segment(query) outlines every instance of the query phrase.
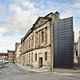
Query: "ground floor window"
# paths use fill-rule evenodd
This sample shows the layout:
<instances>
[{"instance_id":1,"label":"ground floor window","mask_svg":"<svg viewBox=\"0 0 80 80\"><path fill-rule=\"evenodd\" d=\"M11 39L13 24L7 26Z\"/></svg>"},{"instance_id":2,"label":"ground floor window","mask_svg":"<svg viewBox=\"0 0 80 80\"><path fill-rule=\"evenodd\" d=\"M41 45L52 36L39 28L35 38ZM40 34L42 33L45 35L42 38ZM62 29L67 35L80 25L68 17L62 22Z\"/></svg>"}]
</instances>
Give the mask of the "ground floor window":
<instances>
[{"instance_id":1,"label":"ground floor window","mask_svg":"<svg viewBox=\"0 0 80 80\"><path fill-rule=\"evenodd\" d=\"M76 51L76 56L78 56L78 51Z\"/></svg>"},{"instance_id":2,"label":"ground floor window","mask_svg":"<svg viewBox=\"0 0 80 80\"><path fill-rule=\"evenodd\" d=\"M35 61L37 61L37 52L35 55Z\"/></svg>"},{"instance_id":3,"label":"ground floor window","mask_svg":"<svg viewBox=\"0 0 80 80\"><path fill-rule=\"evenodd\" d=\"M45 61L47 61L47 52L45 52Z\"/></svg>"}]
</instances>

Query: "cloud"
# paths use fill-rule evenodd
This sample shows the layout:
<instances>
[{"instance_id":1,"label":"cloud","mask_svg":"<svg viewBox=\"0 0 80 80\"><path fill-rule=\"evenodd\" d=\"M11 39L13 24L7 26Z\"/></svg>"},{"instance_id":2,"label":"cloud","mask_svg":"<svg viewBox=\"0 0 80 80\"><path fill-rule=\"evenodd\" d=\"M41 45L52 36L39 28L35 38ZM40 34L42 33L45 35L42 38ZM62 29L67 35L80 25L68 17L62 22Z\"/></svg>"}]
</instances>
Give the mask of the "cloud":
<instances>
[{"instance_id":1,"label":"cloud","mask_svg":"<svg viewBox=\"0 0 80 80\"><path fill-rule=\"evenodd\" d=\"M2 27L0 29L0 33L2 33L6 32L6 29Z\"/></svg>"},{"instance_id":2,"label":"cloud","mask_svg":"<svg viewBox=\"0 0 80 80\"><path fill-rule=\"evenodd\" d=\"M56 10L60 12L60 17L62 18L72 16L74 17L74 24L75 22L74 26L75 36L75 41L79 40L78 39L78 35L79 36L78 32L80 29L79 23L80 21L79 16L80 12L79 8L80 10L80 5L79 7L80 2L79 0L75 0L72 4L70 3L60 3L53 0L40 0L38 4L38 0L37 3L36 0L34 0L36 2L31 2L30 0L14 0L14 3L8 3L8 11L11 12L7 14L9 15L5 15L7 16L7 20L4 20L0 21L0 31L4 38L6 35L6 37L10 36L11 39L14 38L12 39L16 41L19 37L16 38L16 40L15 40L15 36L20 35L22 37L24 36L26 32L30 29L35 22L39 15L40 16L44 16L48 14L50 12L55 12ZM4 40L3 43L0 44L0 45L4 45L2 46L4 47L8 45L12 43L10 42L9 44L9 42ZM5 10L2 7L4 6L0 7L0 12L2 12ZM4 13L0 13L1 16ZM12 45L9 47L13 47L13 43ZM11 0L6 0L9 1L13 1ZM11 13L11 15L9 14ZM3 48L5 49L7 48ZM3 44L4 43L6 44Z\"/></svg>"},{"instance_id":3,"label":"cloud","mask_svg":"<svg viewBox=\"0 0 80 80\"><path fill-rule=\"evenodd\" d=\"M17 14L14 16L12 16L8 18L8 22L9 20L10 24L8 24L9 29L10 27L16 29L18 31L23 33L25 30L25 28L27 32L30 28L31 26L32 28L32 24L36 21L37 17L36 15L38 11L38 9L37 9L33 6L26 10L24 10L19 6L16 4L11 5L13 4L9 5L9 8L10 10L15 12ZM28 2L28 4L27 6L27 2L25 2L27 7L28 6L29 6L29 3L31 7L32 3L30 4L29 0ZM23 3L22 2L22 4L23 4Z\"/></svg>"},{"instance_id":4,"label":"cloud","mask_svg":"<svg viewBox=\"0 0 80 80\"><path fill-rule=\"evenodd\" d=\"M34 8L34 3L32 3L28 0L26 1L22 1L22 4L27 7L30 8Z\"/></svg>"},{"instance_id":5,"label":"cloud","mask_svg":"<svg viewBox=\"0 0 80 80\"><path fill-rule=\"evenodd\" d=\"M16 5L18 4L11 5L13 4L9 5L9 9L12 11L14 11L18 14L20 14L22 11L20 7L18 6Z\"/></svg>"},{"instance_id":6,"label":"cloud","mask_svg":"<svg viewBox=\"0 0 80 80\"><path fill-rule=\"evenodd\" d=\"M29 2L28 0L26 1L23 0L22 4L21 2L20 2L22 5L27 7L30 9L27 9L23 10L23 8L17 4L16 3L14 4L10 4L9 3L8 8L10 12L14 12L15 14L16 15L9 16L6 21L0 21L0 25L8 31L4 31L3 33L3 37L4 35L9 36L14 35L14 33L21 34L21 35L26 33L32 26L34 22L35 22L37 18L36 14L38 13L38 9L35 8L33 3ZM19 1L21 0L17 0Z\"/></svg>"},{"instance_id":7,"label":"cloud","mask_svg":"<svg viewBox=\"0 0 80 80\"><path fill-rule=\"evenodd\" d=\"M0 46L3 48L0 48L0 52L6 52L9 48L10 50L14 49L14 43L11 42L7 40L1 40L0 38Z\"/></svg>"},{"instance_id":8,"label":"cloud","mask_svg":"<svg viewBox=\"0 0 80 80\"><path fill-rule=\"evenodd\" d=\"M0 5L0 16L3 16L4 12L4 8Z\"/></svg>"},{"instance_id":9,"label":"cloud","mask_svg":"<svg viewBox=\"0 0 80 80\"><path fill-rule=\"evenodd\" d=\"M14 0L17 2L15 3L20 3L24 6L28 7L29 8L33 8L34 7L34 3L32 2L29 1L31 0Z\"/></svg>"},{"instance_id":10,"label":"cloud","mask_svg":"<svg viewBox=\"0 0 80 80\"><path fill-rule=\"evenodd\" d=\"M75 0L73 7L78 8L80 8L80 0Z\"/></svg>"},{"instance_id":11,"label":"cloud","mask_svg":"<svg viewBox=\"0 0 80 80\"><path fill-rule=\"evenodd\" d=\"M78 4L78 2L77 0L74 4L73 2L73 6L68 3L65 4L56 2L52 3L51 1L46 1L47 5L45 5L44 6L44 1L41 1L41 4L38 3L37 4L32 2L29 1L31 0L14 0L17 2L13 4L9 4L9 7L8 7L11 12L15 12L15 15L9 16L7 21L5 23L5 20L2 24L8 28L5 28L9 31L6 32L6 35L10 35L10 36L15 33L17 33L22 34L20 33L25 34L30 28L30 26L31 28L33 24L36 20L38 16L37 17L38 14L43 15L45 16L46 14L53 11L54 13L56 10L60 11L61 15L59 16L62 18L71 16L75 15L74 16L79 14L80 12L80 11L76 9L76 14L74 8L76 8L76 6L74 5ZM25 7L26 7L25 11L22 7L23 6L17 5L20 4L24 6ZM39 8L35 8L35 5L39 6ZM77 25L76 23L75 26ZM41 8L40 6L41 5ZM43 6L45 7L42 7ZM46 7L47 6L47 9Z\"/></svg>"}]
</instances>

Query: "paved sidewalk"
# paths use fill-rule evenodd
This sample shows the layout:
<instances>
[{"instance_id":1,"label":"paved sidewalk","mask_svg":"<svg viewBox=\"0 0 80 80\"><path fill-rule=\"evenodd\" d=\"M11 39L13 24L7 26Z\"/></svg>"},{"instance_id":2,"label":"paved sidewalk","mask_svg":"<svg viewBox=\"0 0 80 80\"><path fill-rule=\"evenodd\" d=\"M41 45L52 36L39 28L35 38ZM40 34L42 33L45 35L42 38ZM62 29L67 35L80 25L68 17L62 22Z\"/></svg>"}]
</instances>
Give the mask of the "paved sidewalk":
<instances>
[{"instance_id":1,"label":"paved sidewalk","mask_svg":"<svg viewBox=\"0 0 80 80\"><path fill-rule=\"evenodd\" d=\"M78 69L79 70L75 69L77 70L73 69L63 69L55 68L51 71L47 70L44 70L40 68L41 69L36 69L29 66L23 66L19 64L15 63L18 67L19 65L19 67L31 72L53 72L65 74L65 73L68 74L80 74L80 70Z\"/></svg>"},{"instance_id":2,"label":"paved sidewalk","mask_svg":"<svg viewBox=\"0 0 80 80\"><path fill-rule=\"evenodd\" d=\"M59 72L64 73L62 72L71 73L80 73L80 69L73 69L75 68L71 69L58 69L60 68L56 69L54 67L53 72Z\"/></svg>"},{"instance_id":3,"label":"paved sidewalk","mask_svg":"<svg viewBox=\"0 0 80 80\"><path fill-rule=\"evenodd\" d=\"M52 71L54 74L65 75L63 76L73 77L80 78L80 69L75 69L77 70L73 69L55 69Z\"/></svg>"},{"instance_id":4,"label":"paved sidewalk","mask_svg":"<svg viewBox=\"0 0 80 80\"><path fill-rule=\"evenodd\" d=\"M40 69L36 69L32 68L29 66L23 66L19 64L14 63L18 66L19 66L19 67L31 72L41 72L43 74L49 74L50 73L55 75L59 75L63 76L61 75L66 76L76 78L80 78L80 70L68 69L53 69L53 71L46 70Z\"/></svg>"},{"instance_id":5,"label":"paved sidewalk","mask_svg":"<svg viewBox=\"0 0 80 80\"><path fill-rule=\"evenodd\" d=\"M48 72L50 70L44 70L40 68L41 69L36 69L29 66L25 66L15 63L15 64L21 68L22 68L28 71L35 72Z\"/></svg>"}]
</instances>

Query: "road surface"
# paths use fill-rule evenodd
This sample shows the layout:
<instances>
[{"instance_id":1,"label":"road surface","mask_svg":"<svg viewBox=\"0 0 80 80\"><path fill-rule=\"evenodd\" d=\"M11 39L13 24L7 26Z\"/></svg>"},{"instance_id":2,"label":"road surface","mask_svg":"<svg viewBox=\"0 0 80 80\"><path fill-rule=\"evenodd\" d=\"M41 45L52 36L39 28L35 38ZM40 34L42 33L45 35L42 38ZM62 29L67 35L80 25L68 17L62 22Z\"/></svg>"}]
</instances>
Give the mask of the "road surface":
<instances>
[{"instance_id":1,"label":"road surface","mask_svg":"<svg viewBox=\"0 0 80 80\"><path fill-rule=\"evenodd\" d=\"M36 72L28 71L17 66L17 65L13 63L9 63L0 68L0 80L80 80L80 76L79 78L80 74L80 73L76 73L78 74L74 73L74 75L70 73L65 73L51 72Z\"/></svg>"}]
</instances>

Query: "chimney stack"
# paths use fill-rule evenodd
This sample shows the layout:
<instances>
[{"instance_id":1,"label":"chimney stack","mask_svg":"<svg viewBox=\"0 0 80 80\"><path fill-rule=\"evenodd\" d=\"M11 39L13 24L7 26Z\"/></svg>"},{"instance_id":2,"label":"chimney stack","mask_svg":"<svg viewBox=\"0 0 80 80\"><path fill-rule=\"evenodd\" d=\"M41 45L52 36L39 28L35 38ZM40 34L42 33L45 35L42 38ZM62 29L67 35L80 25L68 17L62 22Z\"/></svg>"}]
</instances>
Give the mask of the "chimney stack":
<instances>
[{"instance_id":1,"label":"chimney stack","mask_svg":"<svg viewBox=\"0 0 80 80\"><path fill-rule=\"evenodd\" d=\"M59 19L59 12L57 11L56 10L55 14Z\"/></svg>"}]
</instances>

